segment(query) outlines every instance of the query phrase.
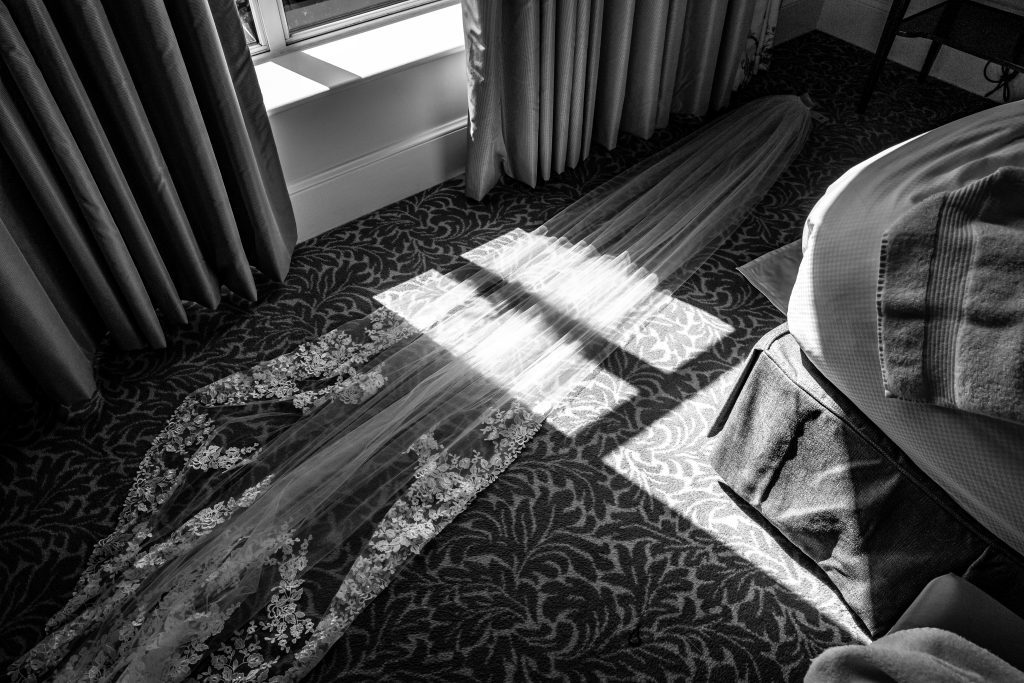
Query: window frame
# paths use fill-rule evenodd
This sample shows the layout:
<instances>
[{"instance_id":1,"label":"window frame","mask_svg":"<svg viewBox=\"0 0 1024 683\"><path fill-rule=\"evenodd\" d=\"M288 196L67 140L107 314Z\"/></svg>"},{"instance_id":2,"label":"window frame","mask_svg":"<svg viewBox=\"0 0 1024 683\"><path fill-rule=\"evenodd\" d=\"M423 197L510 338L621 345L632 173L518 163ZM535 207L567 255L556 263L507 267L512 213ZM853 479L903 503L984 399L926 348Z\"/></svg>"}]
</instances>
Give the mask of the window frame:
<instances>
[{"instance_id":1,"label":"window frame","mask_svg":"<svg viewBox=\"0 0 1024 683\"><path fill-rule=\"evenodd\" d=\"M285 11L281 0L249 0L250 9L253 15L259 42L248 47L254 63L261 63L299 49L354 33L360 32L406 18L456 4L460 0L396 0L385 6L319 25L292 32L288 29Z\"/></svg>"},{"instance_id":2,"label":"window frame","mask_svg":"<svg viewBox=\"0 0 1024 683\"><path fill-rule=\"evenodd\" d=\"M252 17L257 40L255 44L248 44L250 54L253 58L268 51L269 47L266 37L267 33L263 23L261 14L256 7L258 0L249 0L249 7Z\"/></svg>"}]
</instances>

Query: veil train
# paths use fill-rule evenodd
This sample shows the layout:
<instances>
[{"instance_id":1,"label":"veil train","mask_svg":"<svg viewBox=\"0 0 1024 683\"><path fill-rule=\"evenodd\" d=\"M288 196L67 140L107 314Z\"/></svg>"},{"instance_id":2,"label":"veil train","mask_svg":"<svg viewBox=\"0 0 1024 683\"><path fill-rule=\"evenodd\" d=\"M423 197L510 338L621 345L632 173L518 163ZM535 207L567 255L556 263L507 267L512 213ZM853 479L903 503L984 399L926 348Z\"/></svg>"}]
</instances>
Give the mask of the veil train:
<instances>
[{"instance_id":1,"label":"veil train","mask_svg":"<svg viewBox=\"0 0 1024 683\"><path fill-rule=\"evenodd\" d=\"M778 96L749 103L597 189L535 231L514 231L464 255L467 265L445 275L429 272L377 298L386 306L270 362L222 379L187 397L144 457L114 532L98 544L71 600L49 623L47 637L13 665L15 680L102 681L291 681L307 673L396 572L508 466L551 413L563 405L614 349L625 344L668 300L661 283L691 275L767 191L802 146L810 126L809 112L798 97Z\"/></svg>"}]
</instances>

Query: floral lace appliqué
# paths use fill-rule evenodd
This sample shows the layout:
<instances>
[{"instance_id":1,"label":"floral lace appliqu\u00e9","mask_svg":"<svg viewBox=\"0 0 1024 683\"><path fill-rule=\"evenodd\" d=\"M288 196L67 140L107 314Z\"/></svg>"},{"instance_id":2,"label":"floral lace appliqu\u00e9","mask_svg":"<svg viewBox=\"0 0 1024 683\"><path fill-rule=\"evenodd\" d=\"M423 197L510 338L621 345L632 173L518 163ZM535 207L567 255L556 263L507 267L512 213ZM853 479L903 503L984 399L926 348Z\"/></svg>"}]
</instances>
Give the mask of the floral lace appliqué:
<instances>
[{"instance_id":1,"label":"floral lace appliqu\u00e9","mask_svg":"<svg viewBox=\"0 0 1024 683\"><path fill-rule=\"evenodd\" d=\"M260 458L260 444L218 446L210 443L218 427L214 408L302 396L300 388L304 382L336 378L314 401L336 400L361 402L384 386L386 379L379 370L360 371L360 367L389 347L418 333L407 322L383 308L370 315L367 327L359 331L334 330L292 352L259 365L246 372L235 373L194 392L179 405L142 458L113 532L96 545L71 599L47 624L48 637L17 665L24 675L51 670L66 654L70 645L104 614L132 599L139 582L128 578L151 570L181 553L193 540L213 529L235 509L251 503L253 489L200 511L163 541L144 550L152 535L154 517L186 481L186 473L218 472L242 467ZM105 674L102 662L78 668L99 678ZM89 605L104 592L108 593L101 604ZM111 584L119 587L110 593Z\"/></svg>"},{"instance_id":2,"label":"floral lace appliqu\u00e9","mask_svg":"<svg viewBox=\"0 0 1024 683\"><path fill-rule=\"evenodd\" d=\"M272 533L226 550L175 583L155 606L120 624L121 647L129 651L126 673L152 674L146 651L171 649L174 654L160 662L161 677L171 681L185 678L210 683L295 680L305 674L348 627L363 608L387 586L402 565L467 507L514 459L540 426L540 419L514 401L483 416L476 441L482 446L453 450L428 431L409 446L417 460L415 477L387 513L339 586L323 617L317 622L301 608L309 539L300 542L286 525ZM51 622L52 634L18 665L27 676L51 670L90 627L128 605L147 575L187 552L241 508L249 507L271 483L270 477L236 495L199 510L158 543L150 542L156 513L184 483L186 477L238 469L259 461L262 452L259 442L243 446L211 444L219 430L213 408L254 401L286 400L305 413L328 401L359 404L382 389L388 380L379 367L364 369L371 358L415 332L397 317L381 313L372 319L359 342L346 332L336 332L244 374L239 372L194 393L183 402L145 456L113 534L98 545L70 603ZM235 633L220 634L243 602L214 604L205 597L229 591L245 573L276 565L278 576L261 611ZM113 650L89 664L73 654L65 661L65 671L83 672L80 680L102 680L117 659ZM182 634L186 640L174 644L172 633ZM312 377L315 388L299 389Z\"/></svg>"},{"instance_id":3,"label":"floral lace appliqu\u00e9","mask_svg":"<svg viewBox=\"0 0 1024 683\"><path fill-rule=\"evenodd\" d=\"M480 427L481 437L491 447L489 456L476 451L464 454L455 453L440 444L433 433L422 434L409 448L417 457L417 467L414 480L376 528L363 552L354 562L313 635L295 655L294 665L286 672L283 680L294 681L306 674L348 627L365 606L384 589L403 564L419 551L451 521L518 456L524 445L540 428L542 422L520 403L512 402L505 408L492 411L485 415Z\"/></svg>"},{"instance_id":4,"label":"floral lace appliqu\u00e9","mask_svg":"<svg viewBox=\"0 0 1024 683\"><path fill-rule=\"evenodd\" d=\"M205 471L218 469L227 470L252 462L260 450L259 443L244 447L225 447L210 445L196 453L188 462L188 467L195 470Z\"/></svg>"},{"instance_id":5,"label":"floral lace appliqu\u00e9","mask_svg":"<svg viewBox=\"0 0 1024 683\"><path fill-rule=\"evenodd\" d=\"M262 620L251 622L242 635L237 635L219 646L210 657L209 668L198 675L197 680L202 683L257 682L269 680L269 672L294 645L314 631L314 622L299 609L303 582L299 577L306 568L309 539L303 540L296 550L297 538L294 543L282 549L280 558L271 559L269 564L277 564L280 579L273 590Z\"/></svg>"}]
</instances>

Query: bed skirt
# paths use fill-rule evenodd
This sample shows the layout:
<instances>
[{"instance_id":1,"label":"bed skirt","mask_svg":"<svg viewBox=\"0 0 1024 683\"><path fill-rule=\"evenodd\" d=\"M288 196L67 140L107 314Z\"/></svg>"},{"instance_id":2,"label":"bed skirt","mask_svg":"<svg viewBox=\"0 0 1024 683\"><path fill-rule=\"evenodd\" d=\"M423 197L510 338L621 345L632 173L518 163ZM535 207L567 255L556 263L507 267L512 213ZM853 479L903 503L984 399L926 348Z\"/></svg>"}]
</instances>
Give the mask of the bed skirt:
<instances>
[{"instance_id":1,"label":"bed skirt","mask_svg":"<svg viewBox=\"0 0 1024 683\"><path fill-rule=\"evenodd\" d=\"M765 335L753 349L742 373L709 433L708 457L726 485L822 570L873 638L884 634L930 580L950 572L964 577L1019 614L1024 613L1024 561L973 520L951 498L920 471L909 458L814 368L784 324Z\"/></svg>"}]
</instances>

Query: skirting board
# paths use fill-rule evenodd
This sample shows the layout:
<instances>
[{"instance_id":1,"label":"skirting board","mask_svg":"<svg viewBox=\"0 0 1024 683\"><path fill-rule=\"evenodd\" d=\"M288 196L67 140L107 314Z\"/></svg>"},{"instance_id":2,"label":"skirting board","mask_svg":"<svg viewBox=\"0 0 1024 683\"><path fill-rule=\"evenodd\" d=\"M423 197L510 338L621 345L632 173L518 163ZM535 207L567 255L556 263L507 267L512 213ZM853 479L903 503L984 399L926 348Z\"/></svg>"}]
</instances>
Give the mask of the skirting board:
<instances>
[{"instance_id":1,"label":"skirting board","mask_svg":"<svg viewBox=\"0 0 1024 683\"><path fill-rule=\"evenodd\" d=\"M289 185L289 190L298 226L298 241L306 240L368 213L461 174L464 170L467 137L466 120L461 118L427 132L420 136L386 148Z\"/></svg>"}]
</instances>

